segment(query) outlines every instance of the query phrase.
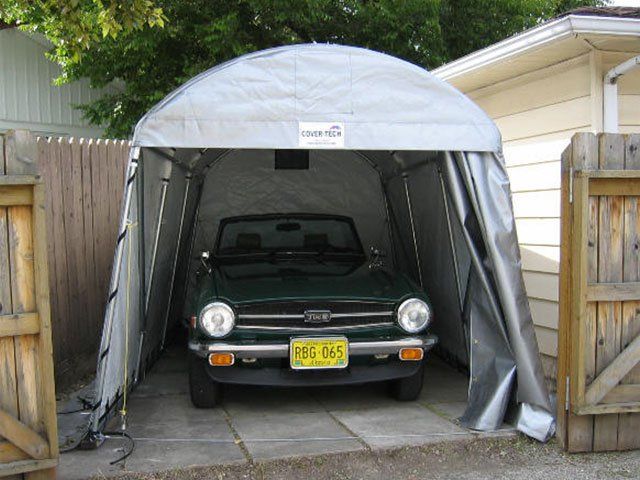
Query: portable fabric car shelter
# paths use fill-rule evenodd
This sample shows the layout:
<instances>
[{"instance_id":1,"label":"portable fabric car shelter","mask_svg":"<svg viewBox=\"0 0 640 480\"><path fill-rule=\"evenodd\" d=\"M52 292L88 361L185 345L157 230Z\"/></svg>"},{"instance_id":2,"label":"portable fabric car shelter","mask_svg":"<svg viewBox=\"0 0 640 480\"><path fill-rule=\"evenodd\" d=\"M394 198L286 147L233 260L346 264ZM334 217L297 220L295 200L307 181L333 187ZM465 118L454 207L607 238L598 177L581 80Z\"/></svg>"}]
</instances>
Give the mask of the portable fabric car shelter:
<instances>
[{"instance_id":1,"label":"portable fabric car shelter","mask_svg":"<svg viewBox=\"0 0 640 480\"><path fill-rule=\"evenodd\" d=\"M238 214L292 212L345 214L353 218L366 246L380 247L388 251L388 263L412 276L432 298L436 318L433 328L445 353L470 368L469 403L461 424L479 430L498 429L507 414L523 433L544 441L554 433L554 419L541 368L536 340L520 268L520 259L508 180L501 152L501 139L495 124L468 98L419 67L390 56L360 48L313 44L282 47L246 55L203 72L172 93L142 117L135 130L119 236L116 250L97 371L95 401L90 430L98 433L123 397L162 350L169 326L183 316L182 310L194 272L194 255L212 245L221 218ZM279 169L274 166L275 149L309 149L309 168Z\"/></svg>"}]
</instances>

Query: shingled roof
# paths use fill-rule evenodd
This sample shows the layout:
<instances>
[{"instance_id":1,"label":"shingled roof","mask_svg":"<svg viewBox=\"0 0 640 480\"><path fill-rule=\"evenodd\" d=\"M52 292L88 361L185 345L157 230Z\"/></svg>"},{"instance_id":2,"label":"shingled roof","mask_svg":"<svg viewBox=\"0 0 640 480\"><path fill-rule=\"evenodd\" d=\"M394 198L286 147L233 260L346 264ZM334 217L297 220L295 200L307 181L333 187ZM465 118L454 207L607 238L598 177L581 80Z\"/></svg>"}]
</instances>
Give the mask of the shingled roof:
<instances>
[{"instance_id":1,"label":"shingled roof","mask_svg":"<svg viewBox=\"0 0 640 480\"><path fill-rule=\"evenodd\" d=\"M634 7L616 6L609 6L607 7L581 7L570 10L558 16L560 18L570 15L590 16L607 17L632 18L640 18L640 8Z\"/></svg>"}]
</instances>

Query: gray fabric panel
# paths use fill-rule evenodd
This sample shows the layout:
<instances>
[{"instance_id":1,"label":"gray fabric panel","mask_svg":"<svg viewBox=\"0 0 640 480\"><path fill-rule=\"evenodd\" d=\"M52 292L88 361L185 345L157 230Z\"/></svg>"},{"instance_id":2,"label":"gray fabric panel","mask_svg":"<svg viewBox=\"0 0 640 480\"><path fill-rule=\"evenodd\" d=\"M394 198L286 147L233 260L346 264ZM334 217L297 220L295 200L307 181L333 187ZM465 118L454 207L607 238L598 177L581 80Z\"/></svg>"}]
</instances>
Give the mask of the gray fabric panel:
<instances>
[{"instance_id":1,"label":"gray fabric panel","mask_svg":"<svg viewBox=\"0 0 640 480\"><path fill-rule=\"evenodd\" d=\"M554 419L543 377L537 374L541 369L535 337L527 334L528 329L533 335L533 327L521 273L519 253L508 180L502 159L494 154L455 153L445 155L449 159L443 163L448 187L472 260L472 273L469 278L467 304L471 327L471 382L468 408L461 420L467 426L484 430L496 428L502 423L515 377L516 365L518 373L517 397L519 402L531 403L547 413L545 429L537 434L542 438L554 430Z\"/></svg>"},{"instance_id":2,"label":"gray fabric panel","mask_svg":"<svg viewBox=\"0 0 640 480\"><path fill-rule=\"evenodd\" d=\"M551 404L544 383L544 378L532 320L521 270L521 260L511 199L510 183L501 155L469 153L456 155L459 168L464 172L467 188L473 200L473 206L485 240L487 259L495 284L497 295L503 312L510 345L518 367L518 401L530 403L551 411Z\"/></svg>"},{"instance_id":3,"label":"gray fabric panel","mask_svg":"<svg viewBox=\"0 0 640 480\"><path fill-rule=\"evenodd\" d=\"M142 355L141 369L147 365L150 356L158 352L163 339L165 320L169 321L167 315L170 307L174 258L178 247L179 229L186 184L185 179L185 171L173 164L167 187L162 221L160 225L160 233L153 273L148 279L150 292L146 315L146 326L144 348Z\"/></svg>"},{"instance_id":4,"label":"gray fabric panel","mask_svg":"<svg viewBox=\"0 0 640 480\"><path fill-rule=\"evenodd\" d=\"M169 317L170 326L174 324L188 315L188 307L185 303L189 284L188 280L193 259L195 254L192 250L195 238L195 233L197 229L197 224L196 220L202 191L202 187L204 179L200 177L193 177L189 190L181 239L176 267L176 273L172 295L172 302L170 306Z\"/></svg>"},{"instance_id":5,"label":"gray fabric panel","mask_svg":"<svg viewBox=\"0 0 640 480\"><path fill-rule=\"evenodd\" d=\"M125 376L130 388L136 373L141 324L139 304L140 300L139 239L140 234L138 209L139 175L134 181L127 185L121 218L120 232L126 232L117 245L110 286L110 300L107 306L98 361L96 380L96 400L99 404L91 417L91 429L98 432L106 420L106 416L123 393ZM130 164L128 170L128 179L134 173L135 167Z\"/></svg>"},{"instance_id":6,"label":"gray fabric panel","mask_svg":"<svg viewBox=\"0 0 640 480\"><path fill-rule=\"evenodd\" d=\"M398 268L419 284L419 278L411 231L411 225L407 207L406 197L403 178L400 176L386 179L386 187L392 227L394 233L393 237L395 241L394 249L395 253L395 258Z\"/></svg>"},{"instance_id":7,"label":"gray fabric panel","mask_svg":"<svg viewBox=\"0 0 640 480\"><path fill-rule=\"evenodd\" d=\"M360 48L335 45L310 44L288 46L252 53L215 67L195 77L170 94L143 117L135 128L133 143L140 146L196 148L298 148L298 130L300 121L343 123L345 148L351 150L434 150L497 151L500 147L500 134L493 122L480 108L460 92L420 67L390 56Z\"/></svg>"},{"instance_id":8,"label":"gray fabric panel","mask_svg":"<svg viewBox=\"0 0 640 480\"><path fill-rule=\"evenodd\" d=\"M230 216L251 214L296 212L337 214L353 217L365 249L372 245L389 249L389 240L384 213L384 201L380 189L378 174L361 158L351 152L337 151L324 152L316 151L310 152L309 170L274 170L274 150L241 150L231 153L210 169L205 182L199 218L200 227L196 241L196 250L213 247L220 220Z\"/></svg>"},{"instance_id":9,"label":"gray fabric panel","mask_svg":"<svg viewBox=\"0 0 640 480\"><path fill-rule=\"evenodd\" d=\"M412 170L409 183L417 232L424 287L432 302L436 316L431 330L439 336L439 346L461 364L468 365L467 346L463 326L461 300L456 280L456 272L440 178L438 161L432 161Z\"/></svg>"},{"instance_id":10,"label":"gray fabric panel","mask_svg":"<svg viewBox=\"0 0 640 480\"><path fill-rule=\"evenodd\" d=\"M143 224L145 264L145 286L148 290L149 286L148 278L150 278L153 249L157 232L159 227L159 216L162 203L163 180L171 177L172 162L166 158L160 155L153 150L146 151L141 163L141 170L143 175L144 193L143 203L144 207Z\"/></svg>"}]
</instances>

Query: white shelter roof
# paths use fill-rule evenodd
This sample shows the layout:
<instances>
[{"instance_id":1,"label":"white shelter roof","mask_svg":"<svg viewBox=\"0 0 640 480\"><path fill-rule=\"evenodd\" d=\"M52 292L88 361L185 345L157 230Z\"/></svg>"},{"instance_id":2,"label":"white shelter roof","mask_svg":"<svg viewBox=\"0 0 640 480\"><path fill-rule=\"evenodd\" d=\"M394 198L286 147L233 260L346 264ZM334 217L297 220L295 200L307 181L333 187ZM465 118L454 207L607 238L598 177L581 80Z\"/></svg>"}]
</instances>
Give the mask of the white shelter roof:
<instances>
[{"instance_id":1,"label":"white shelter roof","mask_svg":"<svg viewBox=\"0 0 640 480\"><path fill-rule=\"evenodd\" d=\"M136 126L133 142L138 146L188 148L312 148L301 139L301 132L309 122L320 122L342 130L344 137L340 144L324 147L364 150L434 150L457 151L499 151L501 146L500 134L494 123L478 106L457 90L420 67L384 54L360 48L321 44L306 44L282 47L251 53L215 67L197 76L170 94L147 113Z\"/></svg>"}]
</instances>

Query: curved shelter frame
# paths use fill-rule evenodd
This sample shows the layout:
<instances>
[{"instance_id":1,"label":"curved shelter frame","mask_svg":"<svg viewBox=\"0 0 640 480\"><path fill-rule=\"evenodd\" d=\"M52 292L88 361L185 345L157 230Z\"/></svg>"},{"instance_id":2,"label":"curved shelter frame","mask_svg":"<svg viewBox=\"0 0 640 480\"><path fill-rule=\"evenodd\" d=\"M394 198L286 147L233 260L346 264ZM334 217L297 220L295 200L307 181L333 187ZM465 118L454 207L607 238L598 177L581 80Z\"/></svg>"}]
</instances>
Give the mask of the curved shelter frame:
<instances>
[{"instance_id":1,"label":"curved shelter frame","mask_svg":"<svg viewBox=\"0 0 640 480\"><path fill-rule=\"evenodd\" d=\"M265 213L282 209L341 213L347 211L354 218L367 244L389 248L394 265L422 284L433 300L437 320L433 325L446 355L470 369L469 402L461 424L480 431L499 428L507 414L525 434L545 441L554 433L554 419L544 380L523 280L508 178L501 153L501 139L495 124L468 98L419 67L390 56L359 48L315 44L283 47L246 55L206 71L167 96L141 119L135 131L122 214L121 232L116 250L96 379L96 406L89 430L99 433L127 390L136 384L162 350L169 325L181 318L193 271L193 256L215 233L220 217L228 213ZM274 169L274 150L309 149L309 169L296 171ZM332 132L320 138L308 138L308 132Z\"/></svg>"}]
</instances>

